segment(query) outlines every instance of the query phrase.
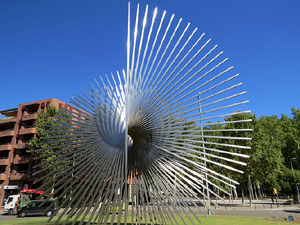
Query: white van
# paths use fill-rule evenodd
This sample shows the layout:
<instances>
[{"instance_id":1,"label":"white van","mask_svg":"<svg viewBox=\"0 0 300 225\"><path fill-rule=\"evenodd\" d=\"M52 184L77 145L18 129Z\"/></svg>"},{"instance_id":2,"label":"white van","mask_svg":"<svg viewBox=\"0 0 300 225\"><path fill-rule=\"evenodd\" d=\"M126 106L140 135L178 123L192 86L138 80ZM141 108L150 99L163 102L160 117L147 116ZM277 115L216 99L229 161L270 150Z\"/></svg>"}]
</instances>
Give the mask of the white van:
<instances>
[{"instance_id":1,"label":"white van","mask_svg":"<svg viewBox=\"0 0 300 225\"><path fill-rule=\"evenodd\" d=\"M4 209L4 213L7 213L8 215L12 215L14 214L14 210L16 202L19 200L20 195L12 195L8 196L8 197L5 203Z\"/></svg>"}]
</instances>

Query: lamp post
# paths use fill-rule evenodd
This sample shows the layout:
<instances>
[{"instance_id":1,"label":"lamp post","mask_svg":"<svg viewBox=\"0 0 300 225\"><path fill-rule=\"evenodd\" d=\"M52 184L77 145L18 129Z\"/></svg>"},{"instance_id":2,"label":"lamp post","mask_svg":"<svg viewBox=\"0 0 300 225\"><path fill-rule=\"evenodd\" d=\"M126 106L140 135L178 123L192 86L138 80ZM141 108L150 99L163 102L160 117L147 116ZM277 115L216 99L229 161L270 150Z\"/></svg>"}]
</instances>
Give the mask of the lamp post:
<instances>
[{"instance_id":1,"label":"lamp post","mask_svg":"<svg viewBox=\"0 0 300 225\"><path fill-rule=\"evenodd\" d=\"M293 166L292 161L295 160L296 160L296 158L292 158L290 159L291 163L291 168L295 183L296 187L298 202L299 205L300 203L300 199L298 186L296 180Z\"/></svg>"}]
</instances>

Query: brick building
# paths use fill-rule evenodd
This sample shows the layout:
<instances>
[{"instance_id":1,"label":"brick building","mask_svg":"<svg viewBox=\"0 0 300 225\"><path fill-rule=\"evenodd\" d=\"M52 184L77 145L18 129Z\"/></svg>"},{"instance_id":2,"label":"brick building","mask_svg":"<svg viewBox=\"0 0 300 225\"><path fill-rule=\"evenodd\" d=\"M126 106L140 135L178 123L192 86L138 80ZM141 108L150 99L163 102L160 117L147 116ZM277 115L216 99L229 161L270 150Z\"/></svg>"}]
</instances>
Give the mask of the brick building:
<instances>
[{"instance_id":1,"label":"brick building","mask_svg":"<svg viewBox=\"0 0 300 225\"><path fill-rule=\"evenodd\" d=\"M48 99L29 103L21 104L16 108L4 110L0 110L0 203L9 195L19 193L22 188L36 188L33 184L32 170L33 162L33 156L26 151L28 148L27 142L36 135L36 129L34 126L34 122L37 117L37 113L47 110L47 106L51 104L58 109L63 107L68 108L64 102L56 99Z\"/></svg>"}]
</instances>

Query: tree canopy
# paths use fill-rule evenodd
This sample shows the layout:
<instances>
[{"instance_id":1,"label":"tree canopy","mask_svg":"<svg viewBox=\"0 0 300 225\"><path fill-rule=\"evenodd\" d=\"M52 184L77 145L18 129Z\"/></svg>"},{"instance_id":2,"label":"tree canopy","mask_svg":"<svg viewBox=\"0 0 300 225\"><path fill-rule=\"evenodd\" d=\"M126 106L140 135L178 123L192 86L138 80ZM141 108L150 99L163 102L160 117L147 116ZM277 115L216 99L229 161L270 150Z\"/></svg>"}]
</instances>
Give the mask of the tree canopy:
<instances>
[{"instance_id":1,"label":"tree canopy","mask_svg":"<svg viewBox=\"0 0 300 225\"><path fill-rule=\"evenodd\" d=\"M262 191L270 195L272 194L274 188L276 188L281 194L290 195L294 193L295 183L300 181L300 147L300 109L293 108L292 113L293 117L291 119L285 115L281 115L281 119L276 116L262 116L258 118L253 114L246 114L236 115L226 119L229 120L236 120L246 118L252 119L252 122L246 123L233 123L226 126L226 129L239 128L245 127L252 128L253 132L247 132L244 136L252 137L252 141L247 141L246 145L251 146L251 149L246 151L242 150L242 152L251 156L246 161L249 167L242 169L246 172L243 174L232 174L241 184L237 189L244 189L249 187L249 177L250 179L255 191L257 190L258 194ZM231 143L236 144L244 144L239 140L230 140ZM296 179L294 179L291 169L291 162L295 171ZM235 132L224 132L224 135L235 136Z\"/></svg>"}]
</instances>

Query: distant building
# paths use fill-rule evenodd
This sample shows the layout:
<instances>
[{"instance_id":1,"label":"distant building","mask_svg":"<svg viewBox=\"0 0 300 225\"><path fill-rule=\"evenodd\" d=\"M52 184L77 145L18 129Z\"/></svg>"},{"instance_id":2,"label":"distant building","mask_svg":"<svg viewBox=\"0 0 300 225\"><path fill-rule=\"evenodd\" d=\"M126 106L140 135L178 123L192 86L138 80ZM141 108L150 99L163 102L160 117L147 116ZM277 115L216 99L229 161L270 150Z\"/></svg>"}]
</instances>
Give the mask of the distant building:
<instances>
[{"instance_id":1,"label":"distant building","mask_svg":"<svg viewBox=\"0 0 300 225\"><path fill-rule=\"evenodd\" d=\"M34 127L34 123L37 118L37 113L45 111L50 104L58 109L63 107L68 108L64 102L56 99L48 99L29 103L21 104L16 108L4 110L0 110L0 202L2 203L4 199L9 195L19 193L22 188L36 188L33 184L34 179L32 175L33 158L31 154L26 151L28 148L27 142L36 135L36 128Z\"/></svg>"}]
</instances>

